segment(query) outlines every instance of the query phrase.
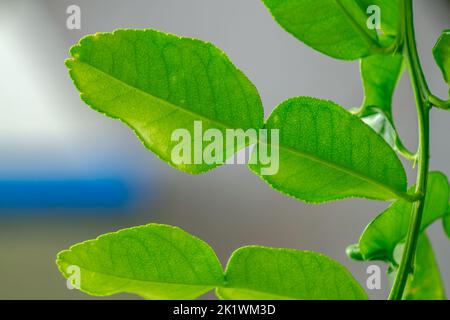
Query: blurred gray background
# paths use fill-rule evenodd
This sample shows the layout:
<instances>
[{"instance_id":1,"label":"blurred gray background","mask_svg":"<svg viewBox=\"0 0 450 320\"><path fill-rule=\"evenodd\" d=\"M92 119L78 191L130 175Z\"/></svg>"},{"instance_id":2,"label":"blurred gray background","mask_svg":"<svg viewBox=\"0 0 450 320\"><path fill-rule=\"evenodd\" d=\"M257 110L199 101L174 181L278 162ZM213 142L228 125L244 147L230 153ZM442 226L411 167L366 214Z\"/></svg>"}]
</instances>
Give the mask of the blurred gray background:
<instances>
[{"instance_id":1,"label":"blurred gray background","mask_svg":"<svg viewBox=\"0 0 450 320\"><path fill-rule=\"evenodd\" d=\"M221 47L258 88L268 115L277 104L290 97L305 95L333 100L348 108L358 106L363 98L357 62L344 62L331 59L310 49L282 30L273 20L259 0L63 0L0 0L0 110L2 119L0 127L0 179L19 177L56 177L69 173L74 176L89 176L105 168L125 178L133 190L134 198L125 209L65 209L0 208L0 299L89 299L88 295L68 290L54 263L56 253L74 243L95 237L99 234L134 225L155 222L177 225L207 241L216 251L224 264L232 251L240 246L252 244L313 250L324 253L343 263L365 287L367 264L350 261L345 254L345 246L356 242L363 229L388 204L361 200L349 200L318 206L308 205L275 192L243 166L224 166L203 176L192 176L176 171L145 150L129 129L120 123L96 113L82 103L68 76L64 63L69 48L83 35L120 28L151 28L210 41ZM450 28L450 2L446 0L415 0L418 41L426 75L433 90L443 98L447 98L447 88L432 58L431 50L442 29ZM432 114L432 167L450 175L449 125L450 113L436 110ZM416 134L415 110L408 78L403 78L397 91L395 101L398 128L410 148L415 148ZM450 293L450 241L444 235L439 222L429 230L447 288ZM72 4L80 5L82 14L82 30L67 30L66 25L66 8ZM367 291L372 299L385 299L389 288L384 278L382 290ZM126 294L115 298L134 298ZM414 176L406 163L412 181Z\"/></svg>"}]
</instances>

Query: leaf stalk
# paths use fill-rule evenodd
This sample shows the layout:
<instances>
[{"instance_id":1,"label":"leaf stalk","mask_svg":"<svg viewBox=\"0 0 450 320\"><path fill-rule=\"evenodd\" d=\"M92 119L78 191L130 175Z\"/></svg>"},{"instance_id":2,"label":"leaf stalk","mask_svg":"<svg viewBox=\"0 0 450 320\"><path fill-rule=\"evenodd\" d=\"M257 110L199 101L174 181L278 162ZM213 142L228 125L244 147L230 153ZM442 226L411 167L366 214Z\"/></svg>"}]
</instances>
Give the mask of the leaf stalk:
<instances>
[{"instance_id":1,"label":"leaf stalk","mask_svg":"<svg viewBox=\"0 0 450 320\"><path fill-rule=\"evenodd\" d=\"M450 100L445 101L431 94L430 94L428 98L428 101L429 103L437 108L445 110L450 110Z\"/></svg>"}]
</instances>

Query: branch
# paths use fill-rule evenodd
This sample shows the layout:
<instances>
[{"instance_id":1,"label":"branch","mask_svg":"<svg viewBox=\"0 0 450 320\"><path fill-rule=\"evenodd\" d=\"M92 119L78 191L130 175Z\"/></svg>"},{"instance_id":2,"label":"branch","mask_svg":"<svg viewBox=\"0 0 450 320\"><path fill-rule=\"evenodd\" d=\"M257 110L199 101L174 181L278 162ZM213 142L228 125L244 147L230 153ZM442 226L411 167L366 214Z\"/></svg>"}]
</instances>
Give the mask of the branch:
<instances>
[{"instance_id":1,"label":"branch","mask_svg":"<svg viewBox=\"0 0 450 320\"><path fill-rule=\"evenodd\" d=\"M450 100L445 101L433 95L430 95L428 98L428 102L435 107L441 109L446 110L450 110Z\"/></svg>"}]
</instances>

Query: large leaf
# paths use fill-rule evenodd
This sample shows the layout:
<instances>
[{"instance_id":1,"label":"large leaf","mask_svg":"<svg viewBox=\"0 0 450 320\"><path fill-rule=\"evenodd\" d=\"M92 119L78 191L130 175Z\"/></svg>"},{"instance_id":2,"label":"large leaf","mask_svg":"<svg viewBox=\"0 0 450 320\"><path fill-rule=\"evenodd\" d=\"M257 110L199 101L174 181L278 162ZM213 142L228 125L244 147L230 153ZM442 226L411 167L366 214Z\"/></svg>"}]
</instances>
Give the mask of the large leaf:
<instances>
[{"instance_id":1,"label":"large leaf","mask_svg":"<svg viewBox=\"0 0 450 320\"><path fill-rule=\"evenodd\" d=\"M431 243L426 235L422 234L419 239L415 258L414 271L414 275L408 279L404 294L403 299L408 300L446 300L445 291L439 269Z\"/></svg>"},{"instance_id":2,"label":"large leaf","mask_svg":"<svg viewBox=\"0 0 450 320\"><path fill-rule=\"evenodd\" d=\"M131 127L148 149L154 152L158 157L179 169L191 173L202 173L223 163L208 163L202 160L202 152L210 142L202 142L202 136L209 129L217 129L225 136L226 128L239 129L260 128L263 123L263 110L260 98L254 85L230 61L223 52L211 44L190 38L180 37L152 30L118 30L112 33L103 33L87 36L71 49L71 58L66 63L72 78L84 101L94 109L111 117L119 119ZM172 142L172 134L178 129L185 129L190 135L190 146L185 153L190 154L187 161L174 160L172 154L182 138L176 137ZM224 160L251 142L236 141L222 145L217 157ZM194 121L201 121L201 125L195 132Z\"/></svg>"},{"instance_id":3,"label":"large leaf","mask_svg":"<svg viewBox=\"0 0 450 320\"><path fill-rule=\"evenodd\" d=\"M121 292L133 293L148 299L193 299L207 292L223 283L223 273L221 265L214 252L206 243L178 228L162 225L151 224L146 226L132 228L113 233L103 235L96 239L77 244L69 249L58 254L57 264L61 272L66 278L70 278L74 266L79 269L81 291L97 296L106 296Z\"/></svg>"},{"instance_id":4,"label":"large leaf","mask_svg":"<svg viewBox=\"0 0 450 320\"><path fill-rule=\"evenodd\" d=\"M401 143L397 135L392 114L392 105L393 95L397 84L403 72L404 68L403 59L402 55L375 55L361 60L361 74L365 96L362 107L358 112L358 116L386 140L393 148L397 148L397 145Z\"/></svg>"},{"instance_id":5,"label":"large leaf","mask_svg":"<svg viewBox=\"0 0 450 320\"><path fill-rule=\"evenodd\" d=\"M383 35L388 36L394 36L398 34L400 30L400 25L401 21L400 16L400 1L404 0L354 0L361 3L364 8L369 8L369 6L375 5L380 8L381 18L381 30Z\"/></svg>"},{"instance_id":6,"label":"large leaf","mask_svg":"<svg viewBox=\"0 0 450 320\"><path fill-rule=\"evenodd\" d=\"M384 140L358 118L333 102L304 97L298 97L283 102L272 114L265 125L266 129L279 129L279 166L278 174L272 175L260 176L268 183L277 190L304 201L314 203L318 203L352 197L360 197L372 199L389 200L406 196L406 178L405 171L395 153ZM258 174L264 166L259 162L250 165L251 170ZM256 151L250 160L254 161ZM260 144L266 143L261 140Z\"/></svg>"},{"instance_id":7,"label":"large leaf","mask_svg":"<svg viewBox=\"0 0 450 320\"><path fill-rule=\"evenodd\" d=\"M347 252L354 258L359 258L365 260L379 260L395 262L394 256L393 256L396 245L403 241L406 236L411 216L412 204L403 200L398 200L376 218L367 226L359 240L359 244L350 248ZM429 174L425 204L422 220L421 230L425 230L431 223L443 217L446 212L449 199L449 184L445 175L439 172L433 172Z\"/></svg>"},{"instance_id":8,"label":"large leaf","mask_svg":"<svg viewBox=\"0 0 450 320\"><path fill-rule=\"evenodd\" d=\"M256 299L260 300L293 299L311 300L315 299L326 300L368 299L366 293L347 270L337 262L325 256L312 252L287 249L276 249L260 247L245 247L234 252L227 266L226 273L226 287L218 288L217 293L220 298L237 300Z\"/></svg>"},{"instance_id":9,"label":"large leaf","mask_svg":"<svg viewBox=\"0 0 450 320\"><path fill-rule=\"evenodd\" d=\"M232 255L225 275L214 252L206 243L178 228L164 225L151 224L145 226L126 229L101 236L95 240L87 241L76 245L58 255L57 264L62 274L81 291L95 296L106 296L121 292L133 293L147 299L193 299L215 288L222 299L367 299L367 295L345 268L331 259L317 253L283 249L274 249L259 247L246 247L239 249Z\"/></svg>"},{"instance_id":10,"label":"large leaf","mask_svg":"<svg viewBox=\"0 0 450 320\"><path fill-rule=\"evenodd\" d=\"M434 57L444 76L446 83L450 85L450 30L446 30L442 34L433 50Z\"/></svg>"},{"instance_id":11,"label":"large leaf","mask_svg":"<svg viewBox=\"0 0 450 320\"><path fill-rule=\"evenodd\" d=\"M363 4L359 1L349 0L263 0L276 21L287 31L304 43L317 50L332 57L347 60L354 60L375 53L379 48L376 30L371 30L366 26L368 17L366 11L368 6Z\"/></svg>"}]
</instances>

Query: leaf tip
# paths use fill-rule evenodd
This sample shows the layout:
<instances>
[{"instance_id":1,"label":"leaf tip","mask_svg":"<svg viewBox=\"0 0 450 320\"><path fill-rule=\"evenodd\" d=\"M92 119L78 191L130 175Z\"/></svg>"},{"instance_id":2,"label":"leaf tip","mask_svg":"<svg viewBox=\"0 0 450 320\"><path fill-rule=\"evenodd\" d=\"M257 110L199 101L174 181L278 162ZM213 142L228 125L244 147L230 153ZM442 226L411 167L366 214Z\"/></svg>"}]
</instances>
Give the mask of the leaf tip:
<instances>
[{"instance_id":1,"label":"leaf tip","mask_svg":"<svg viewBox=\"0 0 450 320\"><path fill-rule=\"evenodd\" d=\"M346 249L346 255L350 258L357 261L365 261L361 252L358 244L354 244L349 246Z\"/></svg>"}]
</instances>

